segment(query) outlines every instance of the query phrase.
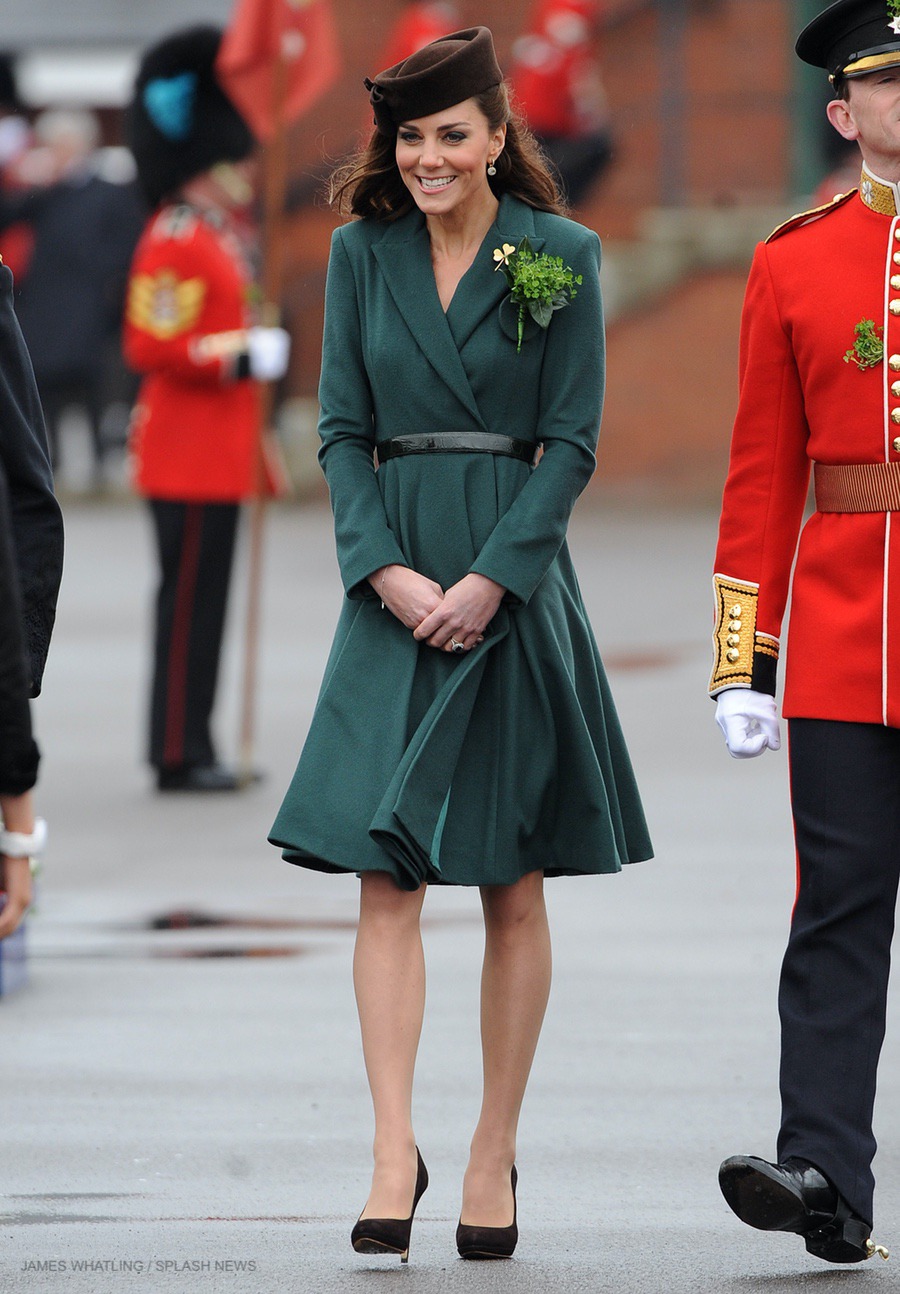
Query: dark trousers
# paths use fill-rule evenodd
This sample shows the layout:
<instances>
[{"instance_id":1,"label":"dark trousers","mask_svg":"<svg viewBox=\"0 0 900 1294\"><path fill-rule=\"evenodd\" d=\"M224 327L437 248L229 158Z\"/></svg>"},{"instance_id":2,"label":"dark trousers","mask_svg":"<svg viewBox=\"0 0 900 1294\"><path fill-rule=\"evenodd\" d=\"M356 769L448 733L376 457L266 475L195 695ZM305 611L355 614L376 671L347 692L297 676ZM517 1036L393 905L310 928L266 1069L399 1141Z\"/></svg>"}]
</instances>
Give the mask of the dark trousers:
<instances>
[{"instance_id":1,"label":"dark trousers","mask_svg":"<svg viewBox=\"0 0 900 1294\"><path fill-rule=\"evenodd\" d=\"M237 503L187 503L153 499L149 500L157 540L161 577L156 600L155 652L151 699L149 762L157 768L175 768L188 765L210 765L216 759L210 732L210 719L214 703L238 515Z\"/></svg>"},{"instance_id":2,"label":"dark trousers","mask_svg":"<svg viewBox=\"0 0 900 1294\"><path fill-rule=\"evenodd\" d=\"M872 1129L877 1067L885 1030L886 1003L900 864L900 730L875 725L798 719L790 721L791 790L798 858L798 894L782 971L779 1001L782 1029L782 1122L778 1144L779 1161L793 1155L809 1160L827 1175L853 1209L868 1223L872 1223L874 1180L870 1165L877 1148Z\"/></svg>"},{"instance_id":3,"label":"dark trousers","mask_svg":"<svg viewBox=\"0 0 900 1294\"><path fill-rule=\"evenodd\" d=\"M607 170L613 159L613 146L611 133L605 130L577 136L537 135L538 141L559 177L566 199L576 207L592 186Z\"/></svg>"},{"instance_id":4,"label":"dark trousers","mask_svg":"<svg viewBox=\"0 0 900 1294\"><path fill-rule=\"evenodd\" d=\"M99 468L107 451L103 435L103 416L104 408L102 375L99 370L59 379L43 377L38 380L39 391L47 429L52 465L58 469L61 458L61 424L63 416L67 409L73 406L82 408L88 421L95 468Z\"/></svg>"}]
</instances>

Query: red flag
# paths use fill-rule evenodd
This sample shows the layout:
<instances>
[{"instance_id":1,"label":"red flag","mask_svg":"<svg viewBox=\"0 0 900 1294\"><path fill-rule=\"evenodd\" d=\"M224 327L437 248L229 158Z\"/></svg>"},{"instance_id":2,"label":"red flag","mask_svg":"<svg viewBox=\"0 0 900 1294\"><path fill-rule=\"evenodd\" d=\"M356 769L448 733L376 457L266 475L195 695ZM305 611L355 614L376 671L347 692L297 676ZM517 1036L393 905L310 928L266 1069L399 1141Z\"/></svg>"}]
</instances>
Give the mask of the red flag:
<instances>
[{"instance_id":1,"label":"red flag","mask_svg":"<svg viewBox=\"0 0 900 1294\"><path fill-rule=\"evenodd\" d=\"M340 53L330 0L236 0L232 21L224 36L217 60L217 72L221 84L261 141L271 138L279 126L299 118L333 83L340 72ZM283 60L283 94L278 104L279 61Z\"/></svg>"}]
</instances>

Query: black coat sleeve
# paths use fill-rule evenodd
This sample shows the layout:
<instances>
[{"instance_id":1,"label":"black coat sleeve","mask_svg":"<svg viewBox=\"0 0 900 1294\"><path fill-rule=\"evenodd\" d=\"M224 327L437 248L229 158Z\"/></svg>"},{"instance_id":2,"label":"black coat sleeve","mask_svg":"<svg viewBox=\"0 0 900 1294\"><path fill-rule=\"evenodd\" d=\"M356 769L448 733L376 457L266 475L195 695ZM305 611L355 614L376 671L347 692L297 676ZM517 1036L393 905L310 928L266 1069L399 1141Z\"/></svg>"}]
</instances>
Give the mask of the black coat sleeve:
<instances>
[{"instance_id":1,"label":"black coat sleeve","mask_svg":"<svg viewBox=\"0 0 900 1294\"><path fill-rule=\"evenodd\" d=\"M19 584L31 697L38 695L55 617L56 601L62 572L63 540L62 516L54 493L45 427L31 363L13 308L12 275L7 266L0 265L0 459L8 484L13 551Z\"/></svg>"},{"instance_id":2,"label":"black coat sleeve","mask_svg":"<svg viewBox=\"0 0 900 1294\"><path fill-rule=\"evenodd\" d=\"M5 475L0 466L0 794L17 795L29 790L35 783L38 764L38 751L32 736L28 695L29 683L21 621L21 608L11 531L9 498Z\"/></svg>"}]
</instances>

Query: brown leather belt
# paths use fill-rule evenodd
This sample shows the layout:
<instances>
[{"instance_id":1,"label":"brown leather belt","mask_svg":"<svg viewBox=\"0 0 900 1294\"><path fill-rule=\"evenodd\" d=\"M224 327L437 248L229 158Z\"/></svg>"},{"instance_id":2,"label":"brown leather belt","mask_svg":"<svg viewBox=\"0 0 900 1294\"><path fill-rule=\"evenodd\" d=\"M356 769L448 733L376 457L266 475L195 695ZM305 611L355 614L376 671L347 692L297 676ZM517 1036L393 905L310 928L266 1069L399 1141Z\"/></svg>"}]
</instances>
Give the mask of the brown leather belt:
<instances>
[{"instance_id":1,"label":"brown leather belt","mask_svg":"<svg viewBox=\"0 0 900 1294\"><path fill-rule=\"evenodd\" d=\"M538 444L504 435L486 432L482 433L429 433L402 435L377 443L376 448L379 463L398 457L415 454L432 453L463 453L482 452L512 457L529 463L533 462L538 448Z\"/></svg>"},{"instance_id":2,"label":"brown leather belt","mask_svg":"<svg viewBox=\"0 0 900 1294\"><path fill-rule=\"evenodd\" d=\"M900 460L891 462L835 465L816 463L814 467L814 480L816 507L819 512L846 513L887 512L900 511Z\"/></svg>"}]
</instances>

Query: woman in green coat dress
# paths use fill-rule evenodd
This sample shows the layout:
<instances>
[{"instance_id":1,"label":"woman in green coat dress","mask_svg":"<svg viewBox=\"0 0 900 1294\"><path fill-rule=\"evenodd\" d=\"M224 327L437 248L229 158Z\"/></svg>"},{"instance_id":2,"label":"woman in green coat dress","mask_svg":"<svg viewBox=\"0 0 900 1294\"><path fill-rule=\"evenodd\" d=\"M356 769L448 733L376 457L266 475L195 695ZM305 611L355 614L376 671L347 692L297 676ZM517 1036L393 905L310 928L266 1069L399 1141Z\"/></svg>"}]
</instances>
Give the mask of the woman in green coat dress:
<instances>
[{"instance_id":1,"label":"woman in green coat dress","mask_svg":"<svg viewBox=\"0 0 900 1294\"><path fill-rule=\"evenodd\" d=\"M293 864L362 877L354 976L367 1071L376 1115L372 1191L351 1239L357 1251L407 1253L414 1206L428 1182L410 1121L413 1074L424 1005L424 965L419 919L427 884L479 885L486 929L482 992L484 1096L463 1185L458 1247L464 1257L509 1257L515 1246L515 1156L517 1120L549 993L550 943L542 889L544 877L612 872L652 854L631 767L564 539L571 509L591 476L605 384L598 237L562 215L557 189L528 133L511 112L489 30L477 27L437 41L369 82L377 129L364 152L336 178L335 193L357 218L335 231L328 270L319 427L346 596L309 735L270 838ZM517 282L531 296L535 310L517 308Z\"/></svg>"}]
</instances>

